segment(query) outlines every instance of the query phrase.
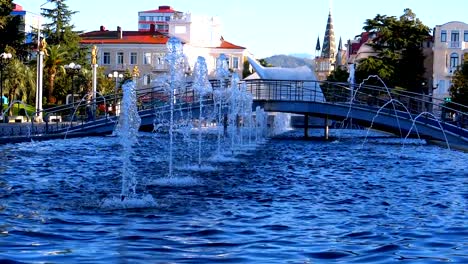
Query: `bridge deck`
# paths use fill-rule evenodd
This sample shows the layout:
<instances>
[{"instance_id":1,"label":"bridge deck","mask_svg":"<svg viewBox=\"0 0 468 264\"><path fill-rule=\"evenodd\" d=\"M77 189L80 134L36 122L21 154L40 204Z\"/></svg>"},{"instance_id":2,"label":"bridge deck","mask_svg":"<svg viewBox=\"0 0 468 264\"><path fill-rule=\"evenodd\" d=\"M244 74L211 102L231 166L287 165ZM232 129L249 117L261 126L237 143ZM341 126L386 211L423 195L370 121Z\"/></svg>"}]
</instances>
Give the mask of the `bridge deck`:
<instances>
[{"instance_id":1,"label":"bridge deck","mask_svg":"<svg viewBox=\"0 0 468 264\"><path fill-rule=\"evenodd\" d=\"M253 108L260 106L266 111L291 113L330 118L340 122L349 119L364 126L375 128L394 133L401 136L416 135L423 138L443 141L447 140L452 144L463 144L468 145L468 107L454 104L452 108L425 95L390 90L384 87L366 86L360 86L350 87L349 84L306 81L258 80L248 80L241 83L253 97L254 103ZM112 96L98 98L96 104L103 107L97 107L96 115L89 117L89 108L95 106L81 102L52 109L45 110L44 114L46 122L50 116L61 116L53 122L47 122L43 124L30 123L29 135L39 134L43 135L84 133L97 134L105 134L113 131L117 119L115 111L108 111L117 107L109 107L109 102L120 102L121 94L116 98ZM138 90L140 114L142 118L142 126L150 126L154 123L156 112L160 114L168 110L168 96L160 89ZM176 96L176 106L179 110L183 108L196 111L199 97L189 83L185 87L181 88ZM213 95L208 95L203 97L205 107L213 107ZM451 114L455 114L460 118L455 122L443 118ZM4 129L0 128L0 134L8 135L10 128ZM219 82L213 82L214 89L219 89ZM441 113L438 118L435 113Z\"/></svg>"}]
</instances>

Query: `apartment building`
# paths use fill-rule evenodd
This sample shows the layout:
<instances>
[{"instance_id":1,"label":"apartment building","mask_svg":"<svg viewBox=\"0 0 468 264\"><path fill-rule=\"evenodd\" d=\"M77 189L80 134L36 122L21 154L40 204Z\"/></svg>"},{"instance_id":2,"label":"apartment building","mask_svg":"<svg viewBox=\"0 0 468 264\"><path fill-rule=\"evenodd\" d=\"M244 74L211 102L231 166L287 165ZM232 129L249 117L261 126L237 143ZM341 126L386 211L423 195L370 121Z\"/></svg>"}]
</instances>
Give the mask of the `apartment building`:
<instances>
[{"instance_id":1,"label":"apartment building","mask_svg":"<svg viewBox=\"0 0 468 264\"><path fill-rule=\"evenodd\" d=\"M433 94L434 98L441 99L449 97L449 89L451 85L451 81L454 73L464 60L468 59L468 24L463 22L453 21L435 27L433 31L433 37L434 41L433 52L434 57L433 62Z\"/></svg>"},{"instance_id":2,"label":"apartment building","mask_svg":"<svg viewBox=\"0 0 468 264\"><path fill-rule=\"evenodd\" d=\"M171 21L168 33L158 31L155 25L151 25L149 31L124 31L119 27L115 30L109 31L102 25L98 31L88 32L80 35L82 39L80 43L90 49L96 44L98 51L98 65L106 67L106 74L116 71L122 73L137 66L141 77L137 86L144 88L149 87L152 81L168 71L168 66L165 61L167 50L166 43L172 35L182 40L184 53L187 59L187 74L189 78L198 56L203 56L206 61L210 77L215 77L216 61L220 54L225 54L228 59L228 64L231 72L236 72L242 77L243 63L248 54L247 48L225 41L218 29L219 20L212 18L195 18L190 14L185 14ZM200 34L196 32L203 32L206 34Z\"/></svg>"},{"instance_id":3,"label":"apartment building","mask_svg":"<svg viewBox=\"0 0 468 264\"><path fill-rule=\"evenodd\" d=\"M170 6L163 5L165 6L159 6L158 9L143 11L138 12L138 31L149 31L152 25L154 25L157 31L167 33L169 32L169 26L168 22L174 17L178 17L178 16L182 15L182 12L176 11Z\"/></svg>"}]
</instances>

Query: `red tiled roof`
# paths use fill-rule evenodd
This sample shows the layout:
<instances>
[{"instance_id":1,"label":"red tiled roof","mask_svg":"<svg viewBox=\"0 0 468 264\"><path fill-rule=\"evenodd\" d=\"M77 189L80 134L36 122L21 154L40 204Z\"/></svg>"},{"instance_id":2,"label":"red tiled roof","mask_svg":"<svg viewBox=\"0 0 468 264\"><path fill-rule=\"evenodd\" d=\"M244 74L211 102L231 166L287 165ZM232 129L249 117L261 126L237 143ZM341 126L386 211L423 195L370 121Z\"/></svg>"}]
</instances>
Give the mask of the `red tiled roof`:
<instances>
[{"instance_id":1,"label":"red tiled roof","mask_svg":"<svg viewBox=\"0 0 468 264\"><path fill-rule=\"evenodd\" d=\"M171 13L178 12L171 7L169 6L159 6L158 9L144 11L140 11L140 12L147 13Z\"/></svg>"},{"instance_id":2,"label":"red tiled roof","mask_svg":"<svg viewBox=\"0 0 468 264\"><path fill-rule=\"evenodd\" d=\"M101 44L105 43L108 44L166 44L169 38L165 35L159 32L155 31L151 32L152 31L122 31L122 38L119 38L119 31L92 31L80 35L81 39L80 44Z\"/></svg>"},{"instance_id":3,"label":"red tiled roof","mask_svg":"<svg viewBox=\"0 0 468 264\"><path fill-rule=\"evenodd\" d=\"M13 10L14 11L23 11L23 7L21 5L15 4L14 3L15 6Z\"/></svg>"},{"instance_id":4,"label":"red tiled roof","mask_svg":"<svg viewBox=\"0 0 468 264\"><path fill-rule=\"evenodd\" d=\"M245 49L245 47L239 46L224 40L225 39L221 39L221 43L219 47L216 48L225 49Z\"/></svg>"}]
</instances>

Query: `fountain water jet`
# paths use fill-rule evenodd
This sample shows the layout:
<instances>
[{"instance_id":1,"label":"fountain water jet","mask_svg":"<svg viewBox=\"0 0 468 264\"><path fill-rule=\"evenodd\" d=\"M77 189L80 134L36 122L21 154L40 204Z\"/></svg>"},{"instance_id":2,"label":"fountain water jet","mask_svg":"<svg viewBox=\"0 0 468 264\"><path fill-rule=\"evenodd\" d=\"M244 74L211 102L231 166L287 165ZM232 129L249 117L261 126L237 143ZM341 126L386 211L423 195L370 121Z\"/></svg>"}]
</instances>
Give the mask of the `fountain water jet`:
<instances>
[{"instance_id":1,"label":"fountain water jet","mask_svg":"<svg viewBox=\"0 0 468 264\"><path fill-rule=\"evenodd\" d=\"M202 131L203 109L203 97L208 94L212 92L212 87L208 79L208 72L206 62L203 57L199 56L196 63L194 67L194 77L193 88L199 96L199 106L198 129L198 167L201 168L201 161L202 139Z\"/></svg>"},{"instance_id":2,"label":"fountain water jet","mask_svg":"<svg viewBox=\"0 0 468 264\"><path fill-rule=\"evenodd\" d=\"M225 92L224 84L229 75L229 72L227 62L227 58L223 53L216 59L216 76L219 83L219 87L213 92L214 94L215 107L218 111L217 126L218 130L217 145L217 156L221 156L221 138L222 128L220 127L222 123L223 110L223 104L226 90Z\"/></svg>"},{"instance_id":3,"label":"fountain water jet","mask_svg":"<svg viewBox=\"0 0 468 264\"><path fill-rule=\"evenodd\" d=\"M122 146L121 156L123 164L122 167L122 181L120 199L116 197L105 199L102 205L103 208L133 208L154 207L156 203L151 195L148 194L141 197L137 197L136 189L138 181L135 174L136 170L134 165L132 163L132 159L135 155L134 149L134 145L138 143L138 133L141 122L136 103L137 100L136 95L135 84L133 81L129 81L122 86L123 90L123 96L121 106L122 110L119 117L114 133L117 137L120 145Z\"/></svg>"}]
</instances>

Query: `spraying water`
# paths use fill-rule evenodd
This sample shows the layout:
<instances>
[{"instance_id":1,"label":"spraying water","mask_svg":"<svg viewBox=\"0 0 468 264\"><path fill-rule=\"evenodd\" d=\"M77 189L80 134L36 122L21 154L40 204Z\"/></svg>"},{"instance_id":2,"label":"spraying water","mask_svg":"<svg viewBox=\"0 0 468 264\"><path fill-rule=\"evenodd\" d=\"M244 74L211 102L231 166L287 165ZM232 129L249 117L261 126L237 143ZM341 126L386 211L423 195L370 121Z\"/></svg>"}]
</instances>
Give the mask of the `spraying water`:
<instances>
[{"instance_id":1,"label":"spraying water","mask_svg":"<svg viewBox=\"0 0 468 264\"><path fill-rule=\"evenodd\" d=\"M134 169L131 160L134 155L133 147L138 141L138 133L141 122L136 103L136 97L135 84L132 82L128 82L123 85L123 97L121 105L123 111L121 111L115 132L115 135L119 138L119 142L123 149L122 154L123 165L122 170L122 180L121 199L124 200L125 198L136 194L136 189L137 181Z\"/></svg>"},{"instance_id":2,"label":"spraying water","mask_svg":"<svg viewBox=\"0 0 468 264\"><path fill-rule=\"evenodd\" d=\"M225 55L221 54L217 59L216 64L216 76L219 82L219 87L216 91L215 89L214 94L215 106L218 110L218 115L217 124L218 128L217 149L217 156L221 155L221 136L222 130L221 128L223 111L222 111L225 92L224 84L226 79L229 75L229 72L227 63L227 59Z\"/></svg>"},{"instance_id":3,"label":"spraying water","mask_svg":"<svg viewBox=\"0 0 468 264\"><path fill-rule=\"evenodd\" d=\"M169 77L167 81L164 86L169 95L170 107L169 134L170 141L169 144L169 177L173 177L173 157L174 119L174 115L175 93L177 88L181 87L182 82L185 82L184 74L185 64L185 58L183 52L183 48L182 44L178 38L172 37L167 43L168 52L165 59L169 66Z\"/></svg>"},{"instance_id":4,"label":"spraying water","mask_svg":"<svg viewBox=\"0 0 468 264\"><path fill-rule=\"evenodd\" d=\"M194 79L193 88L199 96L199 106L198 129L198 166L201 167L201 159L202 141L201 128L203 117L203 97L207 94L212 92L212 87L208 79L208 72L206 62L203 57L199 56L196 63L194 67Z\"/></svg>"}]
</instances>

